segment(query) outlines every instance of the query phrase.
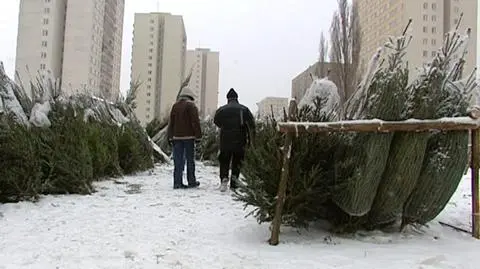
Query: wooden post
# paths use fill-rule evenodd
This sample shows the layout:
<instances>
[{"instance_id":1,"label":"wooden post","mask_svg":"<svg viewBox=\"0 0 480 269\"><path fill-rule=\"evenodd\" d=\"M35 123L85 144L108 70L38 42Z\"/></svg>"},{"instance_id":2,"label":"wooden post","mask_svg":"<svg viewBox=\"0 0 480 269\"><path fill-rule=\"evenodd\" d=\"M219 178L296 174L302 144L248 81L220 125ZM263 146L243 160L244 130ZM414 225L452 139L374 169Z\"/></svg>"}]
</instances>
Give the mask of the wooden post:
<instances>
[{"instance_id":1,"label":"wooden post","mask_svg":"<svg viewBox=\"0 0 480 269\"><path fill-rule=\"evenodd\" d=\"M269 240L269 245L278 245L279 241L279 236L282 219L282 213L285 200L288 179L289 171L289 163L291 154L292 146L293 139L296 134L289 132L286 135L284 148L283 151L283 164L282 168L281 177L278 188L276 204L275 213L274 217L272 221L271 237ZM289 121L295 121L297 112L297 105L294 99L290 101L289 108Z\"/></svg>"},{"instance_id":2,"label":"wooden post","mask_svg":"<svg viewBox=\"0 0 480 269\"><path fill-rule=\"evenodd\" d=\"M473 129L471 132L471 178L472 200L472 236L480 240L480 216L479 212L480 208L479 195L479 183L480 147L480 129Z\"/></svg>"}]
</instances>

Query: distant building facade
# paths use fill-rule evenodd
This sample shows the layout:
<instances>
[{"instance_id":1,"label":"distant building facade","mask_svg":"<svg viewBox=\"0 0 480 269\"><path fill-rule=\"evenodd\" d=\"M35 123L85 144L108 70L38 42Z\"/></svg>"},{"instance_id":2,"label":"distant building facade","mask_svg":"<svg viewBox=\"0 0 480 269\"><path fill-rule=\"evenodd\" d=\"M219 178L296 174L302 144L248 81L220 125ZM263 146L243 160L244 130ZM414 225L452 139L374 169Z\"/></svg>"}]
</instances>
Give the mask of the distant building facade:
<instances>
[{"instance_id":1,"label":"distant building facade","mask_svg":"<svg viewBox=\"0 0 480 269\"><path fill-rule=\"evenodd\" d=\"M368 63L377 49L383 46L390 36L400 36L411 18L412 22L408 33L413 37L407 49L406 56L412 77L418 72L415 68L420 68L434 57L442 46L445 34L455 29L460 19L460 15L464 14L459 29L461 33L465 33L467 28L471 28L471 37L469 41L468 52L466 57L465 70L471 71L477 64L477 51L478 25L477 21L478 11L478 0L430 0L426 1L408 0L354 0L358 5L359 21L362 33L361 38L361 61L364 65Z\"/></svg>"},{"instance_id":2,"label":"distant building facade","mask_svg":"<svg viewBox=\"0 0 480 269\"><path fill-rule=\"evenodd\" d=\"M186 65L185 69L186 77L191 70L192 74L190 81L189 86L195 94L197 96L196 101L197 106L202 117L209 116L213 116L218 106L219 78L219 52L211 51L210 49L202 48L198 48L194 50L188 50L186 56Z\"/></svg>"},{"instance_id":3,"label":"distant building facade","mask_svg":"<svg viewBox=\"0 0 480 269\"><path fill-rule=\"evenodd\" d=\"M186 51L186 45L187 39L183 19L181 15L173 15L169 13L136 13L134 20L132 54L131 77L132 83L139 82L139 87L137 91L135 100L136 104L135 113L140 122L144 125L156 118L161 120L168 116L171 108L175 101L182 82L185 77Z\"/></svg>"},{"instance_id":4,"label":"distant building facade","mask_svg":"<svg viewBox=\"0 0 480 269\"><path fill-rule=\"evenodd\" d=\"M38 76L52 78L58 82L66 95L73 94L77 92L88 92L109 99L116 99L120 92L120 74L124 10L124 0L86 0L78 1L56 0L21 0L20 2L15 69L18 74L15 79L17 83L21 82L30 94L30 81L35 82Z\"/></svg>"},{"instance_id":5,"label":"distant building facade","mask_svg":"<svg viewBox=\"0 0 480 269\"><path fill-rule=\"evenodd\" d=\"M257 103L258 110L257 111L257 117L261 119L272 116L272 113L277 120L283 120L284 116L284 109L288 114L288 108L289 98L283 97L266 97Z\"/></svg>"}]
</instances>

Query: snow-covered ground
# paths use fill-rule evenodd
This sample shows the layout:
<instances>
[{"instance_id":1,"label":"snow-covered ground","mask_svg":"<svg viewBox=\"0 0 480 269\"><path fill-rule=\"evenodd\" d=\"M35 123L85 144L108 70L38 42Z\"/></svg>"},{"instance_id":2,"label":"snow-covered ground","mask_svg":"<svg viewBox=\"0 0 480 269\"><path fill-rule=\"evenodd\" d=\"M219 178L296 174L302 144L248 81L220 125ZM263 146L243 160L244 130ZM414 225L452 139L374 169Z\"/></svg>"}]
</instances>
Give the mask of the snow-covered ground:
<instances>
[{"instance_id":1,"label":"snow-covered ground","mask_svg":"<svg viewBox=\"0 0 480 269\"><path fill-rule=\"evenodd\" d=\"M443 269L452 268L480 268L475 259L480 252L480 242L473 239L468 235L434 223L420 235L414 232L391 235L380 232L341 237L331 235L326 232L313 229L309 231L283 228L280 246L268 246L269 230L267 225L258 225L254 218L244 218L246 213L241 203L235 202L228 193L218 193L217 169L198 165L198 177L202 184L199 190L172 190L172 166L157 167L152 173L118 179L119 182L108 181L97 184L98 192L90 196L45 196L37 203L0 204L0 269L27 268L80 268L84 269L105 268L254 268L296 269L305 268L366 268L370 269L403 268ZM469 178L465 177L452 201L439 218L443 221L469 228L470 214Z\"/></svg>"}]
</instances>

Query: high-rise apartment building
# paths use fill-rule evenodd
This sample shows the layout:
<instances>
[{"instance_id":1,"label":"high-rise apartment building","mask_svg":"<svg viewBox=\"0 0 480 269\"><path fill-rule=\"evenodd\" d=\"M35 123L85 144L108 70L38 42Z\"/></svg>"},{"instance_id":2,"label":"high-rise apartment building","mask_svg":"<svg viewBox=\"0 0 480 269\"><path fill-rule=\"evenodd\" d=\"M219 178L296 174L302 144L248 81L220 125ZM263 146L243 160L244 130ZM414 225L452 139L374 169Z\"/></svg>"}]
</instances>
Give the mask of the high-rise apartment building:
<instances>
[{"instance_id":1,"label":"high-rise apartment building","mask_svg":"<svg viewBox=\"0 0 480 269\"><path fill-rule=\"evenodd\" d=\"M18 74L15 79L17 83L22 82L30 95L29 84L31 80L35 81L38 75L45 76L49 72L54 79L60 79L62 75L64 40L67 4L67 0L48 1L20 0L18 28L17 40L15 69Z\"/></svg>"},{"instance_id":2,"label":"high-rise apartment building","mask_svg":"<svg viewBox=\"0 0 480 269\"><path fill-rule=\"evenodd\" d=\"M169 113L171 108L175 101L182 82L185 77L186 51L186 45L187 39L183 19L181 15L173 15L169 13L136 13L134 20L133 42L132 49L131 79L133 83L140 83L136 95L136 106L135 113L138 118L144 125L156 118L161 119L165 118Z\"/></svg>"},{"instance_id":3,"label":"high-rise apartment building","mask_svg":"<svg viewBox=\"0 0 480 269\"><path fill-rule=\"evenodd\" d=\"M186 73L192 71L192 75L190 80L189 87L193 90L197 97L196 102L201 116L213 116L218 106L219 76L219 52L215 52L208 49L198 48L194 50L188 50L186 58Z\"/></svg>"},{"instance_id":4,"label":"high-rise apartment building","mask_svg":"<svg viewBox=\"0 0 480 269\"><path fill-rule=\"evenodd\" d=\"M476 66L477 52L477 18L478 0L355 0L358 4L359 17L362 35L361 43L362 47L361 51L362 63L367 65L374 52L388 40L388 36L400 36L411 17L412 23L409 32L414 37L407 50L406 58L413 74L417 72L414 68L421 67L432 59L443 43L444 35L455 28L463 12L463 17L460 26L461 33L465 33L467 29L471 27L471 35L465 69L470 71Z\"/></svg>"},{"instance_id":5,"label":"high-rise apartment building","mask_svg":"<svg viewBox=\"0 0 480 269\"><path fill-rule=\"evenodd\" d=\"M288 105L289 99L284 97L266 97L257 103L258 110L257 113L257 117L261 119L264 119L273 115L274 115L275 119L279 120L283 120L284 118L284 109L288 114Z\"/></svg>"},{"instance_id":6,"label":"high-rise apartment building","mask_svg":"<svg viewBox=\"0 0 480 269\"><path fill-rule=\"evenodd\" d=\"M61 87L66 95L86 91L110 99L116 99L119 93L122 37L123 32L124 0L21 0L20 5L16 60L16 70L21 81L27 88L31 79L35 80L37 75L50 77L61 81Z\"/></svg>"}]
</instances>

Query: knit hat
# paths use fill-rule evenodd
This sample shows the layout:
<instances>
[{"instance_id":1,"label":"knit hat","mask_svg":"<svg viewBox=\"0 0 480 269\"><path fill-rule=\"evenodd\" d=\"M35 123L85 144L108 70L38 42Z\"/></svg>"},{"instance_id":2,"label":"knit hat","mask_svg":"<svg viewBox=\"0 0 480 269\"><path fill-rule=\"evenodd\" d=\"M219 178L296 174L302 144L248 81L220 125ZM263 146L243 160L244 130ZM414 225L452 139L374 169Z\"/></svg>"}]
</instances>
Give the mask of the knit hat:
<instances>
[{"instance_id":1,"label":"knit hat","mask_svg":"<svg viewBox=\"0 0 480 269\"><path fill-rule=\"evenodd\" d=\"M195 100L195 95L191 89L187 87L184 87L181 91L179 97L183 97L192 98L190 99Z\"/></svg>"},{"instance_id":2,"label":"knit hat","mask_svg":"<svg viewBox=\"0 0 480 269\"><path fill-rule=\"evenodd\" d=\"M238 99L238 95L236 91L232 88L231 88L227 94L227 96L226 96L228 100L233 99Z\"/></svg>"}]
</instances>

